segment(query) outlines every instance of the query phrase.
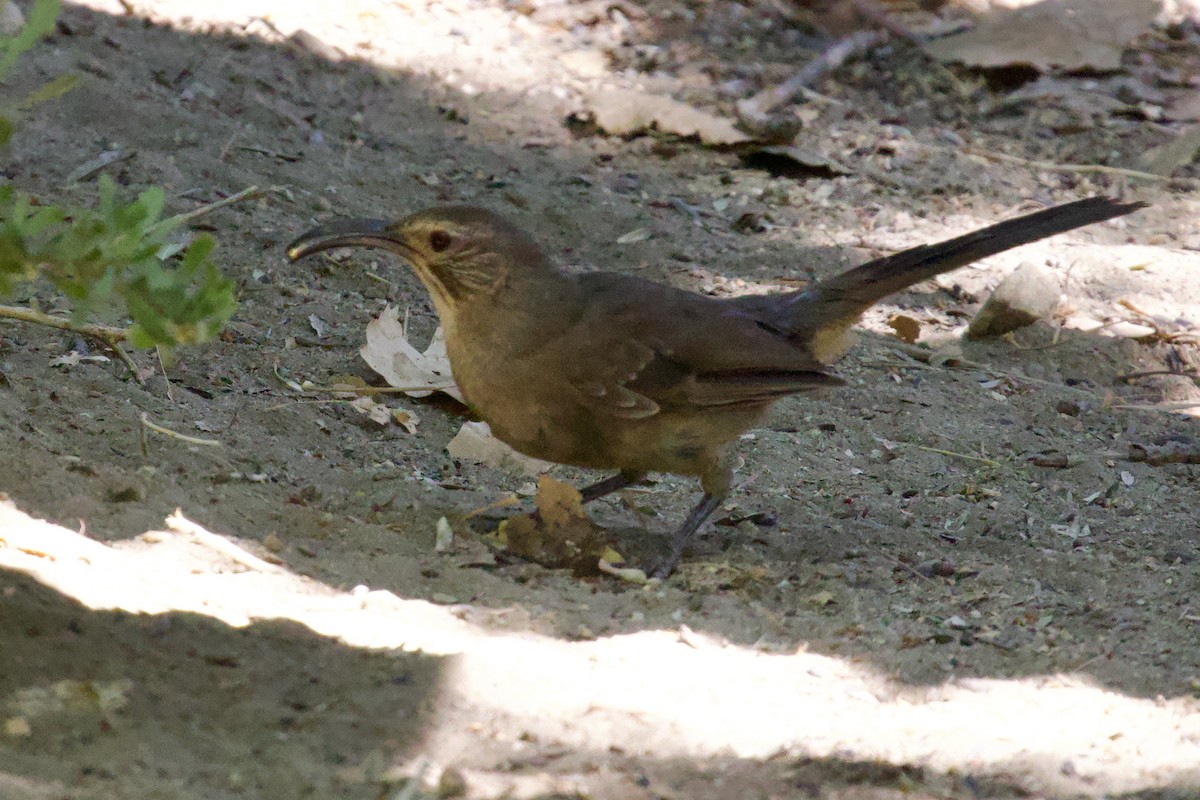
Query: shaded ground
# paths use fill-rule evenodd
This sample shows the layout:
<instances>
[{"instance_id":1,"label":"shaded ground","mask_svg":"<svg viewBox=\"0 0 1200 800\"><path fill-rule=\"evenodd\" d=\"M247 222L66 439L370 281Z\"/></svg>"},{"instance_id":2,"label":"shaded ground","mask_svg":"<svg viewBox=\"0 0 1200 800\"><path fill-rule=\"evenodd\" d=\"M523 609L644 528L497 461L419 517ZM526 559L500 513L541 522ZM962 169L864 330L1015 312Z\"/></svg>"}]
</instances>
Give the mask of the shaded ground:
<instances>
[{"instance_id":1,"label":"shaded ground","mask_svg":"<svg viewBox=\"0 0 1200 800\"><path fill-rule=\"evenodd\" d=\"M168 3L149 3L153 25L102 4L66 7L62 31L24 63L16 87L71 68L88 73L83 87L30 113L7 156L6 177L55 201L91 199L94 185L68 186L67 175L103 150L137 151L112 172L129 187L162 183L179 211L256 184L265 196L203 219L222 239L221 260L241 287L242 306L222 343L184 352L165 380L148 354L144 389L113 362L50 367L77 343L54 332L6 323L0 330L0 486L22 510L120 547L95 549L64 535L37 549L16 516L0 532L0 560L56 587L65 597L14 571L1 575L0 795L19 797L385 797L425 757L434 775L462 773L470 796L715 797L996 797L1196 790L1200 670L1195 467L1129 462L1129 444L1194 437L1194 420L1143 405L1197 399L1191 377L1155 373L1195 363L1193 346L1038 326L1009 342L964 345L964 355L989 370L930 367L898 353L884 320L898 306L920 321L927 341L949 341L990 286L1024 259L1061 269L1074 319L1132 320L1121 298L1171 324L1199 319L1197 203L1187 182L1130 190L1106 175L1041 172L966 157L966 147L1055 161L1120 163L1164 139L1163 130L1120 117L1064 134L1039 119L958 100L917 55L898 46L833 74L800 143L859 168L848 178L793 180L743 168L735 155L645 139L575 138L562 123L589 86L640 83L704 105L729 103L716 87L786 75L812 53L741 6L648 6L646 17L551 20L481 4L349 4L336 19L252 2L203 4L185 24ZM763 511L775 524L715 525L668 584L651 590L496 560L460 520L528 479L446 457L443 447L464 419L451 403L395 400L421 417L417 434L374 426L343 404L294 393L285 383L368 371L356 355L364 326L388 302L408 307L419 335L436 324L426 295L411 274L378 254L289 266L281 246L314 221L337 213L386 216L448 200L490 204L529 228L562 262L632 271L700 291L735 292L828 273L877 253L956 234L1042 202L1123 191L1156 204L1152 211L1031 246L929 284L870 314L864 344L843 363L844 391L782 403L768 426L742 442L741 487L718 517L727 522ZM696 497L687 481L668 479L592 510L624 551L646 551L647 533L672 529ZM278 575L169 535L141 537L174 509L281 565ZM362 60L334 64L281 41L300 27ZM141 450L140 412L164 426L224 443L206 449L151 435ZM447 515L459 531L451 553L433 552L434 522ZM738 234L730 225L748 211L773 223L764 233ZM1042 453L1070 457L1064 470L1031 464ZM754 54L735 45L753 32L765 42ZM631 72L650 53L661 71ZM650 239L617 242L642 227Z\"/></svg>"}]
</instances>

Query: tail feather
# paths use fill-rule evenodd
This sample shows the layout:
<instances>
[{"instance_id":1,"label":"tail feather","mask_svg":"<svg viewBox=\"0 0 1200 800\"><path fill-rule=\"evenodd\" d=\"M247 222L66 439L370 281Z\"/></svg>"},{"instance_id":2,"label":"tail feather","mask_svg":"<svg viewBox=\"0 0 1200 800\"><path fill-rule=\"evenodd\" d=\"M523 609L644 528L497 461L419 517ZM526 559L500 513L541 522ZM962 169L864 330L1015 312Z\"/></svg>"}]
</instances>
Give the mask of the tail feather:
<instances>
[{"instance_id":1,"label":"tail feather","mask_svg":"<svg viewBox=\"0 0 1200 800\"><path fill-rule=\"evenodd\" d=\"M818 284L815 288L824 296L861 304L864 309L887 296L916 283L1010 249L1077 228L1128 214L1147 205L1143 202L1123 203L1107 197L1093 197L1042 210L1003 222L939 243L920 246L869 262Z\"/></svg>"},{"instance_id":2,"label":"tail feather","mask_svg":"<svg viewBox=\"0 0 1200 800\"><path fill-rule=\"evenodd\" d=\"M763 297L739 298L746 310L783 332L798 343L819 341L842 333L870 306L887 296L927 279L1010 249L1077 228L1128 214L1149 205L1143 202L1122 202L1106 197L1092 197L1045 209L1006 221L939 243L923 245L871 261L797 292Z\"/></svg>"}]
</instances>

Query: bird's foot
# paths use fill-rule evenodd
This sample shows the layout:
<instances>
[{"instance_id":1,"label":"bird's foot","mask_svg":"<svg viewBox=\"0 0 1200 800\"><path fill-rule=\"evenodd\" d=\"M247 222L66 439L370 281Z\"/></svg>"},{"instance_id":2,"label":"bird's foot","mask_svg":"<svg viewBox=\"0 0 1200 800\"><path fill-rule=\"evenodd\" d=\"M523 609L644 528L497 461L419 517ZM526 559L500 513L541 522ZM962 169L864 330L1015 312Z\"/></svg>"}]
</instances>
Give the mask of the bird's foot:
<instances>
[{"instance_id":1,"label":"bird's foot","mask_svg":"<svg viewBox=\"0 0 1200 800\"><path fill-rule=\"evenodd\" d=\"M654 562L650 565L646 571L647 576L652 579L664 580L670 576L678 566L682 557L682 548L676 548L673 546L670 553Z\"/></svg>"}]
</instances>

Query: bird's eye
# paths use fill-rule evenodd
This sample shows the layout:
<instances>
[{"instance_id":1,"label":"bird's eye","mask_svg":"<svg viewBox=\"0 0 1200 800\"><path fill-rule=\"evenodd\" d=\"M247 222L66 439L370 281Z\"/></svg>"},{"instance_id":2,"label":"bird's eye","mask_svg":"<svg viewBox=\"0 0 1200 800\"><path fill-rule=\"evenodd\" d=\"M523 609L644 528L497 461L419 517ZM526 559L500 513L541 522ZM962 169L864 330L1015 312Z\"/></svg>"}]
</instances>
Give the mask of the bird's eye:
<instances>
[{"instance_id":1,"label":"bird's eye","mask_svg":"<svg viewBox=\"0 0 1200 800\"><path fill-rule=\"evenodd\" d=\"M450 246L452 239L451 235L444 230L438 229L431 232L429 239L429 243L432 250L436 252L443 252Z\"/></svg>"}]
</instances>

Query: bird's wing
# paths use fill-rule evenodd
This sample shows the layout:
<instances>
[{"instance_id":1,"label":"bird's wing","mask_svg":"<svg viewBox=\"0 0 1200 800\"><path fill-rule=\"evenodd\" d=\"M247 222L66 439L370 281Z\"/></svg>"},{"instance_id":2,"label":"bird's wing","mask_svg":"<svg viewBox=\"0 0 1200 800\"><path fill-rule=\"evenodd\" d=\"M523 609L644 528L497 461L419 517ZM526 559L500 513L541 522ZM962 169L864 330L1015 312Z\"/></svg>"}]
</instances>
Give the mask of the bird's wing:
<instances>
[{"instance_id":1,"label":"bird's wing","mask_svg":"<svg viewBox=\"0 0 1200 800\"><path fill-rule=\"evenodd\" d=\"M663 410L738 405L760 405L790 394L842 383L839 379L822 371L812 356L732 304L626 276L599 273L581 277L589 282L589 302L576 323L548 348L547 354L578 391L582 403L596 412L627 418L649 417Z\"/></svg>"}]
</instances>

